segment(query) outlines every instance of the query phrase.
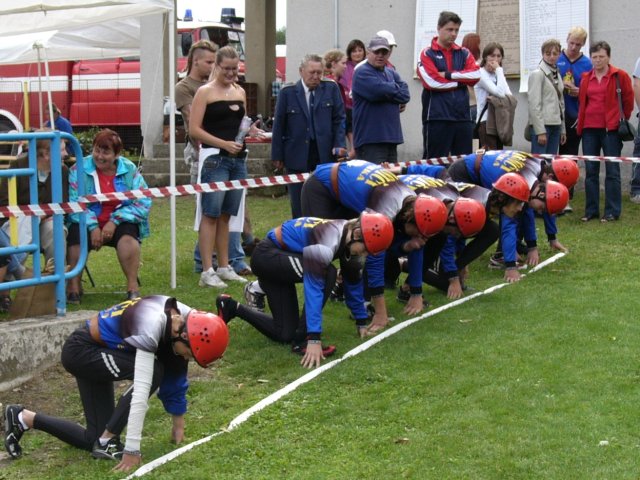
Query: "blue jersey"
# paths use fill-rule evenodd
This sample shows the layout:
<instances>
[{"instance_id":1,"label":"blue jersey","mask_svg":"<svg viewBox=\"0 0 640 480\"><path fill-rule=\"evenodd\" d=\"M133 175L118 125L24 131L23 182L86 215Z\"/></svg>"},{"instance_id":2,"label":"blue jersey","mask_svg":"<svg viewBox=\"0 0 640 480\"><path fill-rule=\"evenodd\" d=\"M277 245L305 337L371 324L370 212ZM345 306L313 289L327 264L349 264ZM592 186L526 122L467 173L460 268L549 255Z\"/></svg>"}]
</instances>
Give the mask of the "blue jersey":
<instances>
[{"instance_id":1,"label":"blue jersey","mask_svg":"<svg viewBox=\"0 0 640 480\"><path fill-rule=\"evenodd\" d=\"M171 297L158 295L152 295L125 301L98 313L98 326L101 338L109 349L134 351L138 349L155 353L158 359L164 366L164 373L158 395L162 401L167 412L173 415L183 415L186 411L186 391L188 387L187 374L187 361L173 352L171 340L171 328L170 321L172 308L178 310L185 320L191 308Z\"/></svg>"},{"instance_id":2,"label":"blue jersey","mask_svg":"<svg viewBox=\"0 0 640 480\"><path fill-rule=\"evenodd\" d=\"M320 164L316 169L314 175L334 196L340 204L358 214L368 208L372 209L387 216L393 220L402 207L405 198L415 195L410 189L406 188L396 175L380 166L363 160L352 160L338 164L338 183L339 199L333 190L331 179L331 170L334 164Z\"/></svg>"},{"instance_id":3,"label":"blue jersey","mask_svg":"<svg viewBox=\"0 0 640 480\"><path fill-rule=\"evenodd\" d=\"M401 182L396 175L380 166L363 160L352 160L338 164L338 195L334 192L331 180L331 170L334 164L321 164L316 169L314 175L332 194L341 205L353 211L355 216L368 208L387 216L393 221L401 209L406 198L415 196L415 193ZM382 293L384 286L384 253L377 255L368 255L366 263L368 283L374 294Z\"/></svg>"},{"instance_id":4,"label":"blue jersey","mask_svg":"<svg viewBox=\"0 0 640 480\"><path fill-rule=\"evenodd\" d=\"M348 220L326 220L313 217L302 217L297 219L288 220L281 225L281 242L276 238L275 229L268 232L267 236L275 245L284 250L302 254L303 282L307 328L308 333L322 333L322 310L326 279L326 269L334 260L338 259L341 253L343 232ZM367 314L364 304L362 282L350 283L344 279L345 301L355 319L367 318Z\"/></svg>"},{"instance_id":5,"label":"blue jersey","mask_svg":"<svg viewBox=\"0 0 640 480\"><path fill-rule=\"evenodd\" d=\"M581 77L583 73L593 70L592 63L589 57L583 54L572 62L566 55L563 50L558 59L557 64L558 71L564 82L572 82L576 87L580 87ZM564 94L565 112L566 117L577 120L579 105L578 96L574 97L566 93L566 89Z\"/></svg>"},{"instance_id":6,"label":"blue jersey","mask_svg":"<svg viewBox=\"0 0 640 480\"><path fill-rule=\"evenodd\" d=\"M419 164L415 164L407 167L403 167L403 172L410 175L413 174L421 175L425 175L436 178L440 176L446 169L444 166L437 165Z\"/></svg>"},{"instance_id":7,"label":"blue jersey","mask_svg":"<svg viewBox=\"0 0 640 480\"><path fill-rule=\"evenodd\" d=\"M496 150L485 152L480 164L479 175L476 170L476 153L464 156L464 160L469 176L474 183L490 190L494 182L503 175L507 173L517 173L523 176L531 189L538 180L541 173L541 160L536 158L525 152L508 150Z\"/></svg>"}]
</instances>

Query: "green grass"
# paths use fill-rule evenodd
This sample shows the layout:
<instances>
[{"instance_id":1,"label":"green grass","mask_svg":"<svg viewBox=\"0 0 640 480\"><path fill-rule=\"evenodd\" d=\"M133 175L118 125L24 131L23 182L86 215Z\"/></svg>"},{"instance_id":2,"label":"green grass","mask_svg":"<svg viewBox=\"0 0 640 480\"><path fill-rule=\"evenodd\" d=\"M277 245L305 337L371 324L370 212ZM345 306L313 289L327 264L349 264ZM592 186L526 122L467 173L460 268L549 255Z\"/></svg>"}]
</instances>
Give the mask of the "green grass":
<instances>
[{"instance_id":1,"label":"green grass","mask_svg":"<svg viewBox=\"0 0 640 480\"><path fill-rule=\"evenodd\" d=\"M580 192L572 203L577 212L559 219L560 240L571 249L569 255L516 284L427 318L329 371L258 414L232 432L225 433L151 473L147 478L288 478L579 479L637 479L639 463L637 399L640 375L637 347L640 341L637 286L640 217L639 208L625 201L620 222L580 224L583 196ZM190 442L224 428L232 418L273 392L305 373L285 347L272 343L239 319L231 322L231 344L223 360L207 372L193 366L187 433ZM112 464L90 460L89 456L41 433L28 433L24 438L25 457L17 462L0 461L0 478L106 478ZM152 211L153 235L143 246L142 293L169 292L168 203L156 200ZM210 308L216 292L198 288L191 260L194 234L191 230L192 200L178 199L178 287L173 294L198 308ZM90 266L99 287L87 290L82 308L99 308L122 298L122 278L111 250L91 255ZM155 398L146 419L143 449L147 461L171 451L169 419ZM340 355L361 343L343 305L330 303L325 310L325 339L336 344ZM252 196L249 203L256 232L260 237L287 214L288 201ZM487 255L472 265L470 284L482 290L501 281L501 273L486 269ZM82 421L82 413L72 383L67 400L56 413ZM386 299L397 322L406 319L390 291ZM446 297L428 287L426 294L435 307L446 303ZM542 259L553 253L541 242ZM10 392L8 400L19 399L22 392ZM234 296L242 294L240 286L229 289Z\"/></svg>"}]
</instances>

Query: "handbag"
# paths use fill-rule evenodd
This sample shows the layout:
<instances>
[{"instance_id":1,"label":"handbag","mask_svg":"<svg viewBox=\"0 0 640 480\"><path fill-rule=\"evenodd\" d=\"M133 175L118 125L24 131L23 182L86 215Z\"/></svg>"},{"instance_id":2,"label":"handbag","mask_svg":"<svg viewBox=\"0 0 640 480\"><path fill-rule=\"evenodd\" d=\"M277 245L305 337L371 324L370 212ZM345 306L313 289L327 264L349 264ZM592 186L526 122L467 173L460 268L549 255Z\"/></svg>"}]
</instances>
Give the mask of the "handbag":
<instances>
[{"instance_id":1,"label":"handbag","mask_svg":"<svg viewBox=\"0 0 640 480\"><path fill-rule=\"evenodd\" d=\"M616 73L616 89L618 100L620 115L619 125L617 130L620 140L625 141L634 141L637 134L634 126L625 118L624 113L621 94L621 90L619 78Z\"/></svg>"},{"instance_id":2,"label":"handbag","mask_svg":"<svg viewBox=\"0 0 640 480\"><path fill-rule=\"evenodd\" d=\"M478 117L478 119L475 123L475 124L473 132L473 139L479 139L479 126L481 122L482 117L486 111L488 107L488 102L486 102L483 108Z\"/></svg>"}]
</instances>

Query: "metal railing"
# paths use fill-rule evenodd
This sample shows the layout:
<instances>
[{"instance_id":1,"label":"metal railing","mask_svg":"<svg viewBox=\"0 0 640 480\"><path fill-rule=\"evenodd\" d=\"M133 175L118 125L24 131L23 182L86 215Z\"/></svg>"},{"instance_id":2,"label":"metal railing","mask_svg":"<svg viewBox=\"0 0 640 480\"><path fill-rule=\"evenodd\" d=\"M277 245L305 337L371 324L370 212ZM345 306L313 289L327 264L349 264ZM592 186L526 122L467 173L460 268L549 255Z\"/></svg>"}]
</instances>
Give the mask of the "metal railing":
<instances>
[{"instance_id":1,"label":"metal railing","mask_svg":"<svg viewBox=\"0 0 640 480\"><path fill-rule=\"evenodd\" d=\"M66 264L64 214L57 213L53 215L54 249L54 273L45 275L42 274L40 253L41 249L39 228L40 218L35 215L31 215L31 242L23 245L18 245L16 235L12 235L12 246L0 248L0 255L8 255L24 253L33 254L33 278L2 282L2 289L11 289L52 283L56 283L56 314L63 317L66 313L66 281L80 274L84 268L88 256L87 245L86 214L80 214L79 232L80 236L80 258L72 270L65 272ZM82 159L82 149L76 138L67 133L54 131L47 132L0 134L0 141L28 141L29 168L0 170L0 177L14 178L21 176L29 176L30 205L42 203L38 197L38 178L36 141L41 140L51 140L50 150L52 195L51 203L63 203L62 178L62 159L60 153L60 143L62 139L72 144L76 158ZM78 194L82 197L86 192L82 161L76 162L78 170Z\"/></svg>"}]
</instances>

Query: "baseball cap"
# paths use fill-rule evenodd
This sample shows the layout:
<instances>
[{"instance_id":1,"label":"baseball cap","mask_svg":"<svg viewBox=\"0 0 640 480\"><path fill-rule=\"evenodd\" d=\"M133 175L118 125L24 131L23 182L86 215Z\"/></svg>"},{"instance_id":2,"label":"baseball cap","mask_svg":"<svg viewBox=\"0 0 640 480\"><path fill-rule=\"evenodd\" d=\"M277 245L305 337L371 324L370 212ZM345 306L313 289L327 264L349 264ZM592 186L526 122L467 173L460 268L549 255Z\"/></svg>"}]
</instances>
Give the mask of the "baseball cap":
<instances>
[{"instance_id":1,"label":"baseball cap","mask_svg":"<svg viewBox=\"0 0 640 480\"><path fill-rule=\"evenodd\" d=\"M374 36L370 41L368 47L369 51L377 51L383 49L390 51L390 46L388 41L385 37L379 36Z\"/></svg>"},{"instance_id":2,"label":"baseball cap","mask_svg":"<svg viewBox=\"0 0 640 480\"><path fill-rule=\"evenodd\" d=\"M397 43L396 43L394 35L389 31L387 30L381 30L376 33L376 36L386 38L388 42L391 47L397 47Z\"/></svg>"}]
</instances>

